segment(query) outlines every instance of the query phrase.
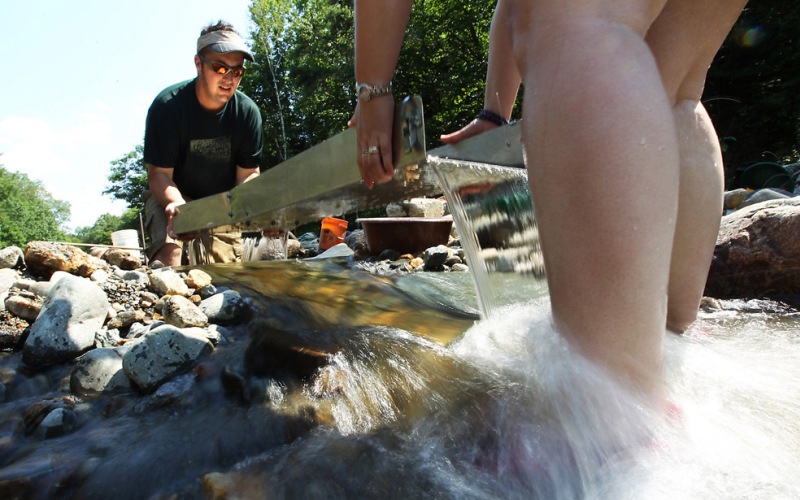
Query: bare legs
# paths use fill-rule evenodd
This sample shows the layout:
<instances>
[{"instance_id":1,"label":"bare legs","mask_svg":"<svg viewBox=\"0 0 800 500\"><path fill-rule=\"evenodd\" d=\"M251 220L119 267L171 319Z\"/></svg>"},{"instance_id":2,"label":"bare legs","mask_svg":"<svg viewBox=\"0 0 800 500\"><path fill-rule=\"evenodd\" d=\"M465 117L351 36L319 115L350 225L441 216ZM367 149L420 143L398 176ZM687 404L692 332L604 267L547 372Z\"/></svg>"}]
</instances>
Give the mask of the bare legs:
<instances>
[{"instance_id":1,"label":"bare legs","mask_svg":"<svg viewBox=\"0 0 800 500\"><path fill-rule=\"evenodd\" d=\"M672 241L677 211L678 183L678 146L672 114L657 67L637 22L648 13L633 15L627 25L616 19L606 19L590 6L590 13L565 11L555 2L536 2L528 16L517 11L513 42L526 84L523 130L531 186L543 245L556 327L582 351L642 392L656 396L660 387L660 372ZM529 4L522 2L516 5L525 9Z\"/></svg>"},{"instance_id":2,"label":"bare legs","mask_svg":"<svg viewBox=\"0 0 800 500\"><path fill-rule=\"evenodd\" d=\"M667 94L673 104L673 112L678 134L680 154L680 175L679 208L671 261L667 326L671 331L682 332L695 320L712 258L722 210L724 181L721 151L713 125L701 101L707 71L717 51L747 2L743 0L720 1L716 0L670 0L648 32L646 40L650 46L658 63Z\"/></svg>"}]
</instances>

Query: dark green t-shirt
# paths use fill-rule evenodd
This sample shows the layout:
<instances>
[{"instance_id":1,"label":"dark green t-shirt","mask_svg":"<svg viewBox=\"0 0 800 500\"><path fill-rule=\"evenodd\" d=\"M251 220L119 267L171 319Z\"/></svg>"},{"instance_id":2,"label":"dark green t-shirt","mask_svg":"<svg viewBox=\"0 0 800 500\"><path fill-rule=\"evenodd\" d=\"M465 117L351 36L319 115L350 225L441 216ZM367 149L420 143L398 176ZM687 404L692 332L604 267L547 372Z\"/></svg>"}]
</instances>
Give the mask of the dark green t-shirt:
<instances>
[{"instance_id":1,"label":"dark green t-shirt","mask_svg":"<svg viewBox=\"0 0 800 500\"><path fill-rule=\"evenodd\" d=\"M263 141L261 116L256 104L242 92L237 91L220 112L214 113L202 109L195 92L195 80L190 80L165 88L153 101L147 115L144 148L144 162L155 166L173 169L173 180L183 195L196 199L229 190L235 186L237 166L248 169L259 167Z\"/></svg>"}]
</instances>

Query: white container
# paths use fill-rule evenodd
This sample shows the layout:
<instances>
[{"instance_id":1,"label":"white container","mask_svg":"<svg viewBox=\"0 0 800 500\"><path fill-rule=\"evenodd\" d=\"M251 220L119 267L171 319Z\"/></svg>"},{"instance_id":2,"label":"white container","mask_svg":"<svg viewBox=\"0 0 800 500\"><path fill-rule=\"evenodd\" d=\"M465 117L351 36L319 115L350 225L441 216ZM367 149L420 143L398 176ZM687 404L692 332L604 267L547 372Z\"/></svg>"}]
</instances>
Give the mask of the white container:
<instances>
[{"instance_id":1,"label":"white container","mask_svg":"<svg viewBox=\"0 0 800 500\"><path fill-rule=\"evenodd\" d=\"M118 247L140 248L139 236L137 231L133 229L127 229L114 232L111 233L112 246ZM139 256L139 251L135 250L128 250L131 255Z\"/></svg>"}]
</instances>

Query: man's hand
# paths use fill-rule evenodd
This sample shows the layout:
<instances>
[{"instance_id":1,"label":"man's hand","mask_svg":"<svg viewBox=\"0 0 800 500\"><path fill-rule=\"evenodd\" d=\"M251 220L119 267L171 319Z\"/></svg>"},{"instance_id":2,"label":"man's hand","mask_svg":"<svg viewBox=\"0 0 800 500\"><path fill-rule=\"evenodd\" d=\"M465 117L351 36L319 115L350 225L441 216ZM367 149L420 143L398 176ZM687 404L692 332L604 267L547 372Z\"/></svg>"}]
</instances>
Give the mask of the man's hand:
<instances>
[{"instance_id":1,"label":"man's hand","mask_svg":"<svg viewBox=\"0 0 800 500\"><path fill-rule=\"evenodd\" d=\"M179 201L171 202L165 208L165 214L167 218L167 233L171 238L184 241L188 241L194 239L199 236L199 232L183 233L179 235L176 235L173 230L173 216L179 213L179 206L185 204L184 199Z\"/></svg>"}]
</instances>

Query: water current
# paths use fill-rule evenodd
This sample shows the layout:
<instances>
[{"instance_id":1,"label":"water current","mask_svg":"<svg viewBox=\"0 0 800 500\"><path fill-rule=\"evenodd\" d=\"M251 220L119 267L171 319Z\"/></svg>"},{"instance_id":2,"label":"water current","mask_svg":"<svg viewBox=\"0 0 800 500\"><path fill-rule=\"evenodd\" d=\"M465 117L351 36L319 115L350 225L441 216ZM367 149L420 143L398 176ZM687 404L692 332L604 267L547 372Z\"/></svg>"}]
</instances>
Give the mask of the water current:
<instances>
[{"instance_id":1,"label":"water current","mask_svg":"<svg viewBox=\"0 0 800 500\"><path fill-rule=\"evenodd\" d=\"M117 397L83 403L84 422L74 434L44 441L0 442L0 480L20 478L19 498L441 498L641 499L712 498L751 499L800 498L800 314L775 302L724 301L724 309L701 313L700 319L683 336L665 332L665 373L672 410L667 416L653 414L599 369L574 352L552 329L547 293L536 251L535 231L521 237L503 216L470 216L474 234L471 262L487 261L477 279L465 273L418 273L381 278L353 268L348 260L266 262L205 266L217 284L241 290L256 310L255 320L183 379L182 403L159 406L153 396ZM464 190L455 205L464 217L483 202L512 214L529 207L504 180L480 190ZM0 406L0 430L15 427L23 400Z\"/></svg>"}]
</instances>

